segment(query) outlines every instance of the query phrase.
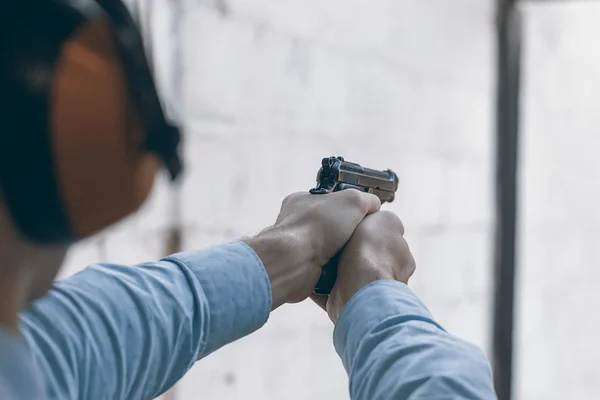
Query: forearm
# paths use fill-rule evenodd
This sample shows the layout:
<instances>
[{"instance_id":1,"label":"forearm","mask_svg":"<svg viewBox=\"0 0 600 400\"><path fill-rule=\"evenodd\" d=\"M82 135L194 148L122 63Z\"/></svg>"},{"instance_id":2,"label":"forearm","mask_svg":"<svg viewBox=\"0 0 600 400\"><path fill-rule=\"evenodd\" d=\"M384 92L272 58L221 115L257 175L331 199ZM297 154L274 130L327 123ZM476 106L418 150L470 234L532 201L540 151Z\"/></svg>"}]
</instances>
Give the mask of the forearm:
<instances>
[{"instance_id":1,"label":"forearm","mask_svg":"<svg viewBox=\"0 0 600 400\"><path fill-rule=\"evenodd\" d=\"M450 398L495 399L490 366L484 354L477 348L447 333L434 321L425 307L403 283L390 281L380 281L365 287L354 296L343 311L337 323L334 336L336 348L342 359L350 378L350 397L357 399L422 399Z\"/></svg>"},{"instance_id":2,"label":"forearm","mask_svg":"<svg viewBox=\"0 0 600 400\"><path fill-rule=\"evenodd\" d=\"M197 360L224 345L256 330L266 321L271 305L271 295L268 277L261 262L253 250L243 243L218 246L204 251L177 254L157 263L148 263L133 267L110 265L93 266L67 280L58 282L48 296L39 300L21 316L23 332L46 376L49 398L116 398L154 398L174 384Z\"/></svg>"}]
</instances>

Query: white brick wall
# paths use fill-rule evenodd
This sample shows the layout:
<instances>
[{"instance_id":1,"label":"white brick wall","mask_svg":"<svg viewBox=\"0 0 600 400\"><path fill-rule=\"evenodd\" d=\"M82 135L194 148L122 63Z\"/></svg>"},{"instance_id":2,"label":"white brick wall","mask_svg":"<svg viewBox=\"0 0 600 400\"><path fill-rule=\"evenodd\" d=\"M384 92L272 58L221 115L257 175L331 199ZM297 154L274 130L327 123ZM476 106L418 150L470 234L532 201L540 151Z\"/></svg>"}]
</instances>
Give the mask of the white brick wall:
<instances>
[{"instance_id":1,"label":"white brick wall","mask_svg":"<svg viewBox=\"0 0 600 400\"><path fill-rule=\"evenodd\" d=\"M188 157L192 161L183 197L186 218L200 226L187 237L188 245L200 246L240 234L252 233L273 222L282 198L290 192L311 187L321 156L341 154L371 166L397 170L402 187L397 201L388 207L403 216L421 269L413 284L442 322L451 330L485 347L488 341L489 278L491 203L490 197L492 117L491 7L481 2L461 2L450 8L445 0L426 5L421 2L369 1L303 2L232 1L223 11L222 2L186 2L186 16L183 28L185 83L182 93L187 125ZM283 308L270 320L265 329L196 365L179 387L180 397L206 391L211 398L302 399L317 397L347 399L347 379L331 345L331 325L311 303ZM223 166L221 176L208 176L216 162ZM212 196L199 182L212 182ZM451 14L451 24L442 22ZM258 361L260 368L249 367Z\"/></svg>"},{"instance_id":2,"label":"white brick wall","mask_svg":"<svg viewBox=\"0 0 600 400\"><path fill-rule=\"evenodd\" d=\"M186 248L201 247L257 232L274 221L281 199L290 192L311 188L321 157L339 154L373 167L394 169L401 179L397 201L387 207L402 216L419 266L411 285L448 330L489 350L491 308L494 88L494 6L492 0L278 0L144 0L140 8L150 22L145 31L154 43L156 72L171 115L185 123L187 176L177 198L161 179L145 209L101 237L84 242L71 253L65 275L99 259L129 263L159 258L174 206L180 198ZM592 45L600 6L583 4L566 13L564 6L527 8L526 77L521 228L517 399L590 399L600 390L594 369L600 354L593 335L600 322L593 312L597 299L594 280L599 252L594 245L600 240L600 214L594 213L600 194L592 182L600 179L600 168L596 162L598 115L595 111L600 90L600 52ZM347 379L331 343L332 327L325 315L308 303L278 309L263 329L198 363L177 387L176 398L239 399L348 399Z\"/></svg>"}]
</instances>

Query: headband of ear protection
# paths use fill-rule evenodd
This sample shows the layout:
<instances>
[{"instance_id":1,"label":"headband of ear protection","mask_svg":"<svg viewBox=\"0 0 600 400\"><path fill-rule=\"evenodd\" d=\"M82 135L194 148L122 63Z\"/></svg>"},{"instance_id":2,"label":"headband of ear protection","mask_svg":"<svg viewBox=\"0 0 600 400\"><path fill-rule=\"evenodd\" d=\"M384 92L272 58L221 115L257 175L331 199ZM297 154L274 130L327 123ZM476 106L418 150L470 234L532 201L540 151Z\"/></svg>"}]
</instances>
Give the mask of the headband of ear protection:
<instances>
[{"instance_id":1,"label":"headband of ear protection","mask_svg":"<svg viewBox=\"0 0 600 400\"><path fill-rule=\"evenodd\" d=\"M81 1L53 0L19 0L4 6L0 40L2 54L0 74L0 189L9 212L19 230L31 240L44 243L68 243L91 235L135 211L147 197L159 165L164 164L173 180L182 172L178 153L180 134L165 118L145 55L140 34L125 6L118 0Z\"/></svg>"}]
</instances>

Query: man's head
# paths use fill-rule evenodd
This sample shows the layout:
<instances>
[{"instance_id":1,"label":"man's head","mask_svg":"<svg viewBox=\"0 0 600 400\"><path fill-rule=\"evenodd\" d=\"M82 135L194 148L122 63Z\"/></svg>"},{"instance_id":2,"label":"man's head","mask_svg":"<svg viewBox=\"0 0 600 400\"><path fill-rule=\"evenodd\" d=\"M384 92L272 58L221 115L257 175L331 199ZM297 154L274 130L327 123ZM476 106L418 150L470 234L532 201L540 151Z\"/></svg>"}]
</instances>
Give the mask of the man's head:
<instances>
[{"instance_id":1,"label":"man's head","mask_svg":"<svg viewBox=\"0 0 600 400\"><path fill-rule=\"evenodd\" d=\"M166 121L143 50L141 39L127 10L119 0L99 0L98 4L91 2L36 2L34 13L28 1L10 2L0 12L0 47L3 57L0 67L0 268L0 307L11 309L16 317L15 303L20 308L30 299L44 293L55 277L69 245L80 239L92 235L135 211L147 197L160 164L165 164L173 180L179 174L181 167L178 154L179 131Z\"/></svg>"}]
</instances>

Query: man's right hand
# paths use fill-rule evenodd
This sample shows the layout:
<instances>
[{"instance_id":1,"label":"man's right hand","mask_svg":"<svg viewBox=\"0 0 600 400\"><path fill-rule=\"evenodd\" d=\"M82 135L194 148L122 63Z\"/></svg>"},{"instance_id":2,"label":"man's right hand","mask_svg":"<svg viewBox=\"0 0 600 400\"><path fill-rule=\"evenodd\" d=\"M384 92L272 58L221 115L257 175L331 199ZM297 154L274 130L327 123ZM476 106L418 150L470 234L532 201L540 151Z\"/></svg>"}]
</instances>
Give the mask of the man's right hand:
<instances>
[{"instance_id":1,"label":"man's right hand","mask_svg":"<svg viewBox=\"0 0 600 400\"><path fill-rule=\"evenodd\" d=\"M326 309L330 318L335 323L346 303L363 287L376 280L394 280L406 283L415 271L416 266L415 261L403 236L404 232L403 224L394 213L387 211L381 211L367 216L355 231L341 255L339 263L337 280L330 294L326 304Z\"/></svg>"},{"instance_id":2,"label":"man's right hand","mask_svg":"<svg viewBox=\"0 0 600 400\"><path fill-rule=\"evenodd\" d=\"M355 190L346 190L323 195L318 195L302 192L290 195L283 201L280 213L274 226L267 229L257 236L244 241L258 254L269 276L272 292L272 310L287 302L299 302L306 299L312 292L320 276L323 267L348 241L357 227L366 216L379 210L381 203L377 196Z\"/></svg>"}]
</instances>

